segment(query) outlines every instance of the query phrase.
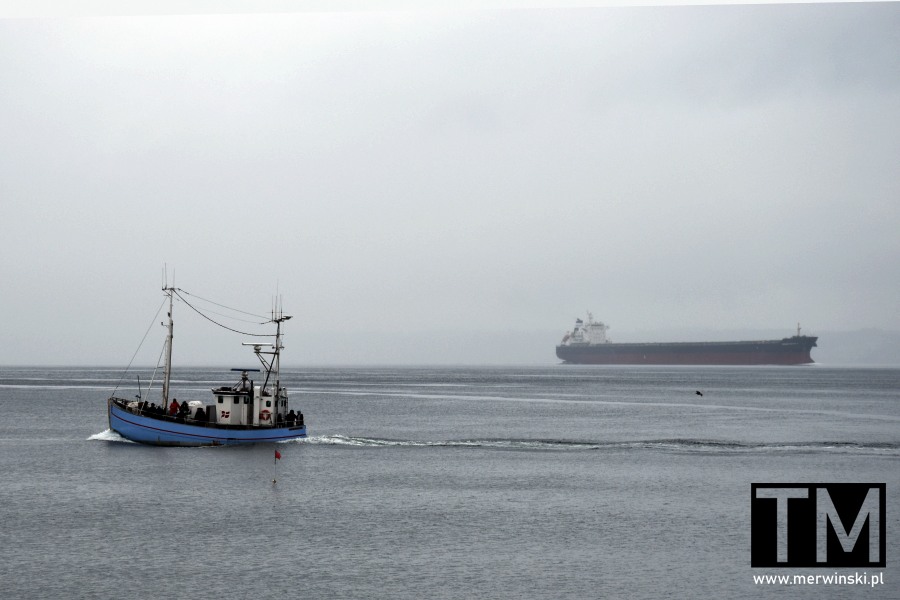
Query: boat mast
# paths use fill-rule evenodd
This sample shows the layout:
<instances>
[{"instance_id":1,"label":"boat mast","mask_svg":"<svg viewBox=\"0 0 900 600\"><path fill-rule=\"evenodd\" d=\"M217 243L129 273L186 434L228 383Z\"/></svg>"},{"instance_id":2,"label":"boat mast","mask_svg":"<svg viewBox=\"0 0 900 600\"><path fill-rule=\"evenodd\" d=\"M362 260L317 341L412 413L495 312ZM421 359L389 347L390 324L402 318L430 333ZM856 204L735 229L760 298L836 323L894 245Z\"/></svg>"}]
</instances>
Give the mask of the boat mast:
<instances>
[{"instance_id":1,"label":"boat mast","mask_svg":"<svg viewBox=\"0 0 900 600\"><path fill-rule=\"evenodd\" d=\"M168 405L171 373L171 362L174 324L173 323L173 299L175 288L171 287L164 287L163 290L169 299L168 322L167 327L168 331L166 343L164 374L163 387L162 386L163 409L167 409Z\"/></svg>"},{"instance_id":2,"label":"boat mast","mask_svg":"<svg viewBox=\"0 0 900 600\"><path fill-rule=\"evenodd\" d=\"M281 389L280 382L280 352L283 348L281 327L283 322L293 317L283 315L282 307L278 306L277 311L273 316L276 326L276 332L274 348L272 368L275 376L275 397L280 399L280 393Z\"/></svg>"},{"instance_id":3,"label":"boat mast","mask_svg":"<svg viewBox=\"0 0 900 600\"><path fill-rule=\"evenodd\" d=\"M263 390L267 389L270 381L274 378L275 394L274 392L275 399L280 398L281 387L280 382L280 352L284 347L282 344L282 333L281 329L282 323L292 318L283 314L282 310L278 304L274 304L272 311L272 318L269 322L276 323L276 331L274 343L270 344L263 344L244 342L243 345L248 346L253 346L255 353L266 371L266 376L262 388ZM263 346L270 347L272 351L262 351ZM272 355L271 360L266 360L262 355Z\"/></svg>"}]
</instances>

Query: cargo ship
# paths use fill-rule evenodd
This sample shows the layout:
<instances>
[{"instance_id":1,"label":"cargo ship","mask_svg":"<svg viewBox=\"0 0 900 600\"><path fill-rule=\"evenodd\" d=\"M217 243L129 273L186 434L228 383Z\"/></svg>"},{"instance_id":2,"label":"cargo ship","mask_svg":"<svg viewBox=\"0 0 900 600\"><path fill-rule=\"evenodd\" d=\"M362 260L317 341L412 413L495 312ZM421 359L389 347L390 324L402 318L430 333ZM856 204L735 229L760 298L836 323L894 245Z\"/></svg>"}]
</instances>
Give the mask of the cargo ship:
<instances>
[{"instance_id":1,"label":"cargo ship","mask_svg":"<svg viewBox=\"0 0 900 600\"><path fill-rule=\"evenodd\" d=\"M566 364L668 365L798 365L814 363L810 353L812 348L817 346L817 337L801 335L799 323L796 335L777 340L706 342L639 343L613 343L607 336L608 326L602 322L594 320L589 312L587 322L577 318L573 330L566 333L561 342L556 348L556 356Z\"/></svg>"}]
</instances>

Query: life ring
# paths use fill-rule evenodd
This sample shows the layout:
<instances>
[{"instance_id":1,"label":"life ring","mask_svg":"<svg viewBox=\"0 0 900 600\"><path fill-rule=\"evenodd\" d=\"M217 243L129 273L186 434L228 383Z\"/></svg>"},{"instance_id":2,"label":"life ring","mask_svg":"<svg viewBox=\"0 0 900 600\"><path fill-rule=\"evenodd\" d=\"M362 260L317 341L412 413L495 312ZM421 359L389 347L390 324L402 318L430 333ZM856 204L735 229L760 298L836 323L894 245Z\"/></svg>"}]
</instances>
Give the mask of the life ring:
<instances>
[{"instance_id":1,"label":"life ring","mask_svg":"<svg viewBox=\"0 0 900 600\"><path fill-rule=\"evenodd\" d=\"M271 417L271 413L268 409L263 409L260 413L260 420L263 421L269 421Z\"/></svg>"}]
</instances>

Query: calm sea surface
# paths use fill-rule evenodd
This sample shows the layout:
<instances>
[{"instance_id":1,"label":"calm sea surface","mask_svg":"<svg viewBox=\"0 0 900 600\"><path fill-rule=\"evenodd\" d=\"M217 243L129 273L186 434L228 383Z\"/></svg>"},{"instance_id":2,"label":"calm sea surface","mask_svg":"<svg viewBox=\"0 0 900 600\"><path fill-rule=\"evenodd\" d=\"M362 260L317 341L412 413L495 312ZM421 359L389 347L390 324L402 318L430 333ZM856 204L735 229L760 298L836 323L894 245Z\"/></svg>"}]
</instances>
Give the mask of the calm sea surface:
<instances>
[{"instance_id":1,"label":"calm sea surface","mask_svg":"<svg viewBox=\"0 0 900 600\"><path fill-rule=\"evenodd\" d=\"M122 372L92 368L1 368L0 377L0 598L480 598L900 598L900 370L809 367L553 367L541 368L328 368L288 370L291 405L304 411L311 438L281 445L277 473L272 445L229 448L158 448L133 444L108 431L105 401ZM752 482L885 482L887 486L887 564L880 587L755 585L752 576L772 572L750 568L750 486ZM227 370L176 370L173 394L181 400L205 399L210 388L236 379ZM137 371L120 387L119 394L135 394L134 374L148 381L151 373Z\"/></svg>"}]
</instances>

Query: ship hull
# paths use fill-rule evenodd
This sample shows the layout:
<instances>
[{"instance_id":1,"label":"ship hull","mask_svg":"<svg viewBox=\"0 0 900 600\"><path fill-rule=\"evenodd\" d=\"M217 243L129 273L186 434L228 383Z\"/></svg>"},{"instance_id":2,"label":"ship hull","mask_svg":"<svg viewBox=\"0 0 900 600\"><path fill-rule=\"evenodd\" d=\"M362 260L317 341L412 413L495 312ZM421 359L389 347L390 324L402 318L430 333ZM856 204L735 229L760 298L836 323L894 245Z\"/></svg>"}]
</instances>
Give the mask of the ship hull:
<instances>
[{"instance_id":1,"label":"ship hull","mask_svg":"<svg viewBox=\"0 0 900 600\"><path fill-rule=\"evenodd\" d=\"M556 356L568 364L667 365L798 365L814 363L810 353L811 348L816 346L816 336L796 336L779 340L731 342L637 343L573 344L556 346Z\"/></svg>"},{"instance_id":2,"label":"ship hull","mask_svg":"<svg viewBox=\"0 0 900 600\"><path fill-rule=\"evenodd\" d=\"M214 424L202 425L195 425L136 414L121 407L113 399L109 399L108 404L109 429L134 442L160 446L212 446L280 442L306 437L306 426L284 427L261 427L243 428L218 426Z\"/></svg>"}]
</instances>

